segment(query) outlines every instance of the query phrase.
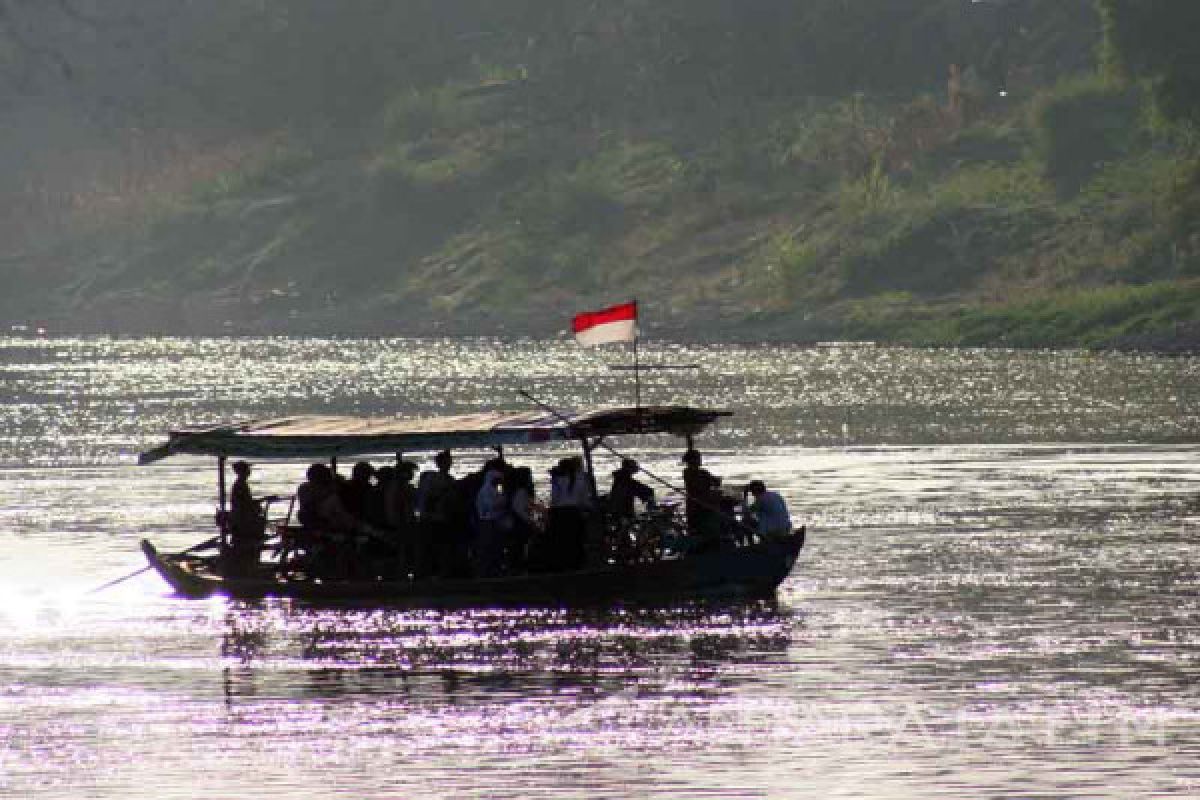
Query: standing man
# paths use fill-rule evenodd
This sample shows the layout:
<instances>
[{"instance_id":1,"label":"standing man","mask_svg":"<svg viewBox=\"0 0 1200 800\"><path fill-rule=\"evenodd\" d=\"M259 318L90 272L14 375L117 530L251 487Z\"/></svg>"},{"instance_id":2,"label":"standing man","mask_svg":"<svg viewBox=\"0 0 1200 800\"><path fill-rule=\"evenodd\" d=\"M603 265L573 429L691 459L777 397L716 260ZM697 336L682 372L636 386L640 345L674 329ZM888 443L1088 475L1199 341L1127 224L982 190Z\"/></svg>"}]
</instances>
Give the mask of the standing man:
<instances>
[{"instance_id":1,"label":"standing man","mask_svg":"<svg viewBox=\"0 0 1200 800\"><path fill-rule=\"evenodd\" d=\"M695 537L691 552L701 552L718 547L720 542L721 519L719 489L721 480L704 468L701 454L696 449L688 449L681 459L685 467L682 477L686 496L685 508L689 535Z\"/></svg>"},{"instance_id":2,"label":"standing man","mask_svg":"<svg viewBox=\"0 0 1200 800\"><path fill-rule=\"evenodd\" d=\"M416 509L419 519L416 563L414 571L421 575L443 574L450 569L454 531L450 530L450 508L455 490L455 480L450 470L454 462L450 450L443 450L436 455L434 461L436 469L422 472L419 478L416 494Z\"/></svg>"},{"instance_id":3,"label":"standing man","mask_svg":"<svg viewBox=\"0 0 1200 800\"><path fill-rule=\"evenodd\" d=\"M229 519L229 548L226 556L233 570L241 575L250 571L258 564L260 552L265 538L266 517L263 504L276 498L271 497L258 500L254 498L248 483L251 467L250 463L238 460L231 465L236 477L232 486Z\"/></svg>"}]
</instances>

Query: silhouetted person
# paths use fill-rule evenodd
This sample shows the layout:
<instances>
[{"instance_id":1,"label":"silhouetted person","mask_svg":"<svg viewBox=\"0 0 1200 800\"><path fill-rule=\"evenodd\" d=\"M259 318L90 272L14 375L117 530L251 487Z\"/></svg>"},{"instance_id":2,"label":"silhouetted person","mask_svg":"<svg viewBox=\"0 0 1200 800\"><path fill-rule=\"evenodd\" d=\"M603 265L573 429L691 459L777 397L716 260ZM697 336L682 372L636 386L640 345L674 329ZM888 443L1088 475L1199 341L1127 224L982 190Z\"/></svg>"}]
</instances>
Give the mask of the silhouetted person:
<instances>
[{"instance_id":1,"label":"silhouetted person","mask_svg":"<svg viewBox=\"0 0 1200 800\"><path fill-rule=\"evenodd\" d=\"M320 507L324 499L324 493L333 480L328 466L320 463L316 463L309 466L306 472L306 481L299 486L296 493L297 505L297 518L301 526L307 528L316 528L320 526Z\"/></svg>"},{"instance_id":2,"label":"silhouetted person","mask_svg":"<svg viewBox=\"0 0 1200 800\"><path fill-rule=\"evenodd\" d=\"M685 494L685 506L688 534L695 538L692 547L693 551L710 549L719 545L721 525L720 499L719 494L720 479L703 468L703 460L701 454L693 449L688 449L681 459L684 464L683 479Z\"/></svg>"},{"instance_id":3,"label":"silhouetted person","mask_svg":"<svg viewBox=\"0 0 1200 800\"><path fill-rule=\"evenodd\" d=\"M356 463L352 469L350 480L341 484L340 489L341 500L346 511L357 519L364 520L368 518L370 502L373 491L372 479L376 472L371 464L365 461Z\"/></svg>"},{"instance_id":4,"label":"silhouetted person","mask_svg":"<svg viewBox=\"0 0 1200 800\"><path fill-rule=\"evenodd\" d=\"M422 575L433 574L444 574L449 571L452 555L453 531L451 527L451 507L455 490L455 479L450 471L454 462L450 450L443 450L436 455L434 460L436 469L422 472L418 483L416 497L416 508L419 521L418 570Z\"/></svg>"},{"instance_id":5,"label":"silhouetted person","mask_svg":"<svg viewBox=\"0 0 1200 800\"><path fill-rule=\"evenodd\" d=\"M588 474L584 471L582 459L576 456L562 459L551 472L551 495L547 530L551 567L556 570L573 570L583 568L586 558L586 514L592 504L592 497Z\"/></svg>"},{"instance_id":6,"label":"silhouetted person","mask_svg":"<svg viewBox=\"0 0 1200 800\"><path fill-rule=\"evenodd\" d=\"M497 457L488 460L477 470L458 480L451 495L450 522L452 533L452 574L459 577L469 577L472 571L472 563L476 561L475 552L479 544L480 522L476 501L488 474L493 471L503 474L506 466L502 458Z\"/></svg>"},{"instance_id":7,"label":"silhouetted person","mask_svg":"<svg viewBox=\"0 0 1200 800\"><path fill-rule=\"evenodd\" d=\"M347 482L341 481L331 468L324 465L314 465L309 471L312 488L306 492L316 504L311 524L306 526L311 531L310 568L323 577L346 577L357 552L353 537L359 534L374 533L374 529L347 510L341 497Z\"/></svg>"},{"instance_id":8,"label":"silhouetted person","mask_svg":"<svg viewBox=\"0 0 1200 800\"><path fill-rule=\"evenodd\" d=\"M389 537L395 547L401 563L401 572L416 571L416 565L421 559L421 543L417 534L417 520L416 516L417 492L412 482L417 467L413 462L402 461L391 471L392 477L383 490L385 522Z\"/></svg>"},{"instance_id":9,"label":"silhouetted person","mask_svg":"<svg viewBox=\"0 0 1200 800\"><path fill-rule=\"evenodd\" d=\"M502 492L503 472L498 466L484 472L482 485L475 496L475 508L477 520L477 533L474 550L475 574L482 577L491 577L499 574L502 563L505 537L509 520L505 496Z\"/></svg>"},{"instance_id":10,"label":"silhouetted person","mask_svg":"<svg viewBox=\"0 0 1200 800\"><path fill-rule=\"evenodd\" d=\"M391 466L382 466L375 471L375 482L367 496L365 520L374 527L382 529L388 529L392 527L389 518L387 506L389 493L396 480L396 468Z\"/></svg>"},{"instance_id":11,"label":"silhouetted person","mask_svg":"<svg viewBox=\"0 0 1200 800\"><path fill-rule=\"evenodd\" d=\"M535 517L536 498L532 471L527 467L521 467L510 471L506 478L505 493L511 523L508 531L506 545L506 560L508 568L511 572L522 572L526 569L527 553L531 540L540 532Z\"/></svg>"},{"instance_id":12,"label":"silhouetted person","mask_svg":"<svg viewBox=\"0 0 1200 800\"><path fill-rule=\"evenodd\" d=\"M640 468L635 460L626 458L622 460L621 467L613 473L613 479L608 500L608 510L616 517L627 519L635 516L635 500L639 500L649 509L655 506L655 495L654 490L634 477Z\"/></svg>"},{"instance_id":13,"label":"silhouetted person","mask_svg":"<svg viewBox=\"0 0 1200 800\"><path fill-rule=\"evenodd\" d=\"M229 540L229 562L237 572L249 572L258 564L260 552L265 539L266 519L262 500L258 500L253 497L248 481L251 471L251 465L244 461L236 461L231 465L236 477L231 490L228 524Z\"/></svg>"}]
</instances>

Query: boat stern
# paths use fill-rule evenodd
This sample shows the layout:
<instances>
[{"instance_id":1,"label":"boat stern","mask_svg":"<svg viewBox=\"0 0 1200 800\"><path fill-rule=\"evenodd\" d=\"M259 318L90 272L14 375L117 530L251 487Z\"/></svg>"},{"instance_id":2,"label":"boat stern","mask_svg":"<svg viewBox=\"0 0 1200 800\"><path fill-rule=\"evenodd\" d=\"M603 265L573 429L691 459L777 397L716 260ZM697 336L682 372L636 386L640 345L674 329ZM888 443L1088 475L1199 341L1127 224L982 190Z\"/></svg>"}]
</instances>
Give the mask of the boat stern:
<instances>
[{"instance_id":1,"label":"boat stern","mask_svg":"<svg viewBox=\"0 0 1200 800\"><path fill-rule=\"evenodd\" d=\"M143 553L150 565L176 593L191 598L202 598L210 595L216 590L211 582L192 572L184 562L177 558L160 554L157 549L150 541L143 539L140 544Z\"/></svg>"}]
</instances>

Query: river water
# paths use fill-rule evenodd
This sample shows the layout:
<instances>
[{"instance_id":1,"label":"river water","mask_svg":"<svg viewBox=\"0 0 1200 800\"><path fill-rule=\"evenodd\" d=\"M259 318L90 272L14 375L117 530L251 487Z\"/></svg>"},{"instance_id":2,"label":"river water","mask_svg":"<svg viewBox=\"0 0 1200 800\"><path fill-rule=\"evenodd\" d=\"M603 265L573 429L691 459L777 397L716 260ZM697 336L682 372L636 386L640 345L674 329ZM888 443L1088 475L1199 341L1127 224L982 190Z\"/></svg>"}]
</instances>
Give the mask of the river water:
<instances>
[{"instance_id":1,"label":"river water","mask_svg":"<svg viewBox=\"0 0 1200 800\"><path fill-rule=\"evenodd\" d=\"M632 399L628 375L606 369L625 354L557 341L0 338L0 798L547 797L1194 797L1200 795L1200 589L1196 565L1200 494L1200 359L1088 353L659 345L643 348L646 361L697 364L700 370L648 373L644 398L730 407L737 415L700 440L711 469L731 483L759 476L782 492L811 535L800 561L773 603L647 609L484 611L317 609L281 602L184 601L148 573L94 594L90 589L140 567L139 538L181 548L210 536L215 477L211 462L184 458L137 468L135 455L178 425L299 412L420 415L524 406L520 388L562 408ZM655 473L678 475L678 443L619 441ZM256 492L290 492L303 466L265 464L255 472ZM560 451L514 452L541 475ZM483 454L461 453L464 470Z\"/></svg>"}]
</instances>

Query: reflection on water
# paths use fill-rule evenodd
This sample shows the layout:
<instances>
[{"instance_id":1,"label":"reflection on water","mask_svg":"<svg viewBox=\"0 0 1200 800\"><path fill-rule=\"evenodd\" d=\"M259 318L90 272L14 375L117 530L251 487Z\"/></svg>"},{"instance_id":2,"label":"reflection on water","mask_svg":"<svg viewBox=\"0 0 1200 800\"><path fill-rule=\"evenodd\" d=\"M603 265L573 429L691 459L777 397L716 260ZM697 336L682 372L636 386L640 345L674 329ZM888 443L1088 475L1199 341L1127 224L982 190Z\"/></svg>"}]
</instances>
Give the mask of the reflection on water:
<instances>
[{"instance_id":1,"label":"reflection on water","mask_svg":"<svg viewBox=\"0 0 1200 800\"><path fill-rule=\"evenodd\" d=\"M219 652L229 666L225 688L229 701L241 697L344 694L398 694L418 698L430 695L436 700L572 694L582 699L664 686L687 676L711 672L724 660L780 659L786 651L793 615L770 602L718 607L697 606L668 609L613 609L586 611L551 609L414 612L410 611L295 608L280 600L257 604L233 604L227 614Z\"/></svg>"},{"instance_id":2,"label":"reflection on water","mask_svg":"<svg viewBox=\"0 0 1200 800\"><path fill-rule=\"evenodd\" d=\"M1200 792L1200 713L1200 585L1194 552L1200 511L1197 360L1069 353L943 352L857 349L669 348L662 358L705 364L681 386L653 385L650 394L733 406L739 415L709 442L712 468L732 483L759 476L781 491L812 533L799 565L774 603L648 609L473 611L309 607L288 601L183 601L146 573L97 594L88 590L140 567L135 542L144 535L181 548L208 536L213 504L212 465L188 458L138 470L131 457L173 424L310 410L411 414L485 407L525 386L564 406L623 396L627 387L590 351L532 341L0 340L0 694L0 797L639 797L1197 796ZM254 475L261 491L289 492L299 475L296 465L266 465ZM641 459L655 473L677 474L678 448L656 439ZM558 453L515 453L541 474Z\"/></svg>"}]
</instances>

